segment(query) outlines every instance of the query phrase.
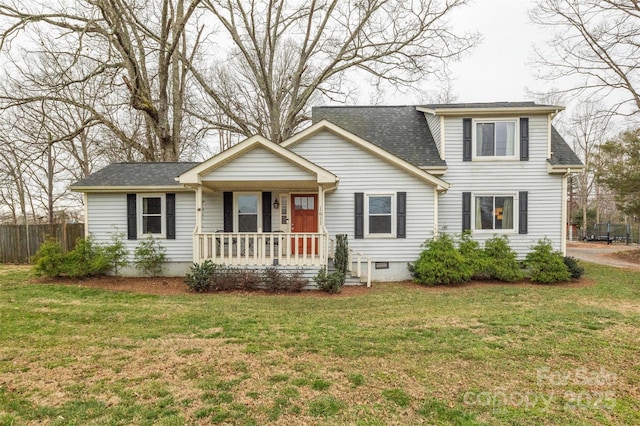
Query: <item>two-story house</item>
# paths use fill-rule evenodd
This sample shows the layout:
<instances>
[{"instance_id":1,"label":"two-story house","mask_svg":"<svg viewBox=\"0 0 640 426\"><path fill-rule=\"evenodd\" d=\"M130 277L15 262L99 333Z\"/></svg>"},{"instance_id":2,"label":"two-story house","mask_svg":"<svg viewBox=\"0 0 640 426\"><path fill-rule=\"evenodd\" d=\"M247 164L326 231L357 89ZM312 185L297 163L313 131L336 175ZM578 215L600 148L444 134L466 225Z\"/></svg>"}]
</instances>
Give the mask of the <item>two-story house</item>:
<instances>
[{"instance_id":1,"label":"two-story house","mask_svg":"<svg viewBox=\"0 0 640 426\"><path fill-rule=\"evenodd\" d=\"M524 102L507 103L353 107L314 107L312 125L279 145L259 136L252 137L201 163L115 163L72 185L71 190L84 192L86 230L99 242L107 243L115 232L124 233L130 251L150 233L167 249L167 274L183 274L191 264L209 259L219 264L256 268L269 266L305 268L311 276L329 260L335 234L346 234L353 253L353 274L369 280L408 280L407 262L417 259L423 243L440 232L455 234L467 229L479 242L496 234L505 234L521 258L540 238L548 237L556 250L565 250L566 196L567 175L582 168L582 163L550 123L561 107Z\"/></svg>"}]
</instances>

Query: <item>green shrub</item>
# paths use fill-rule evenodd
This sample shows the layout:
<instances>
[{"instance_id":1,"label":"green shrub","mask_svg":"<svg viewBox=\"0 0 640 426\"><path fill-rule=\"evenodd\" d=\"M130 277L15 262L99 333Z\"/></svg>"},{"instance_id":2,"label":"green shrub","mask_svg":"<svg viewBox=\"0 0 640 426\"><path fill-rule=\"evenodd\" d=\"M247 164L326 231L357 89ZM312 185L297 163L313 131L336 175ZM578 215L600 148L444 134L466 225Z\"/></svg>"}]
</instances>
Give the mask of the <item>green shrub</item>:
<instances>
[{"instance_id":1,"label":"green shrub","mask_svg":"<svg viewBox=\"0 0 640 426\"><path fill-rule=\"evenodd\" d=\"M135 267L141 271L146 275L158 276L162 271L162 266L166 261L165 248L160 245L151 234L147 239L141 241L135 249L134 254L134 259Z\"/></svg>"},{"instance_id":2,"label":"green shrub","mask_svg":"<svg viewBox=\"0 0 640 426\"><path fill-rule=\"evenodd\" d=\"M81 278L103 274L110 268L111 264L104 247L96 244L91 236L83 239L78 239L75 248L65 256L64 265L65 273L72 278Z\"/></svg>"},{"instance_id":3,"label":"green shrub","mask_svg":"<svg viewBox=\"0 0 640 426\"><path fill-rule=\"evenodd\" d=\"M563 259L564 264L568 269L571 275L571 278L577 279L581 278L585 271L578 260L573 257L569 256L565 256Z\"/></svg>"},{"instance_id":4,"label":"green shrub","mask_svg":"<svg viewBox=\"0 0 640 426\"><path fill-rule=\"evenodd\" d=\"M107 257L110 264L111 268L116 276L118 276L120 269L128 265L129 264L128 257L129 253L123 241L124 233L117 233L112 236L112 243L109 245L104 247L105 253Z\"/></svg>"},{"instance_id":5,"label":"green shrub","mask_svg":"<svg viewBox=\"0 0 640 426\"><path fill-rule=\"evenodd\" d=\"M536 283L541 283L545 284L558 282L567 281L571 278L571 274L567 266L565 265L562 253L553 250L550 240L545 238L532 247L532 251L526 256L525 262L531 275L531 280Z\"/></svg>"},{"instance_id":6,"label":"green shrub","mask_svg":"<svg viewBox=\"0 0 640 426\"><path fill-rule=\"evenodd\" d=\"M517 259L517 253L510 248L507 236L495 236L489 240L485 241L483 253L483 270L488 278L506 282L513 282L523 280L524 274Z\"/></svg>"},{"instance_id":7,"label":"green shrub","mask_svg":"<svg viewBox=\"0 0 640 426\"><path fill-rule=\"evenodd\" d=\"M344 285L345 279L345 275L340 271L336 270L330 273L327 273L326 267L322 267L318 273L313 279L313 280L317 285L320 290L327 292L331 294L336 294L341 292Z\"/></svg>"},{"instance_id":8,"label":"green shrub","mask_svg":"<svg viewBox=\"0 0 640 426\"><path fill-rule=\"evenodd\" d=\"M472 277L479 279L489 278L485 274L485 264L484 253L478 242L473 240L469 231L464 231L461 235L458 244L458 250L463 257L466 264L473 269Z\"/></svg>"},{"instance_id":9,"label":"green shrub","mask_svg":"<svg viewBox=\"0 0 640 426\"><path fill-rule=\"evenodd\" d=\"M206 260L200 264L195 263L190 267L190 271L185 275L184 281L185 283L191 291L200 292L207 292L212 290L211 285L212 277L216 271L216 265L210 260Z\"/></svg>"},{"instance_id":10,"label":"green shrub","mask_svg":"<svg viewBox=\"0 0 640 426\"><path fill-rule=\"evenodd\" d=\"M445 234L443 234L425 243L424 249L415 263L409 265L409 269L412 274L414 282L426 285L452 285L462 283L470 280L474 273L474 268L468 263L463 255L457 250L451 237Z\"/></svg>"},{"instance_id":11,"label":"green shrub","mask_svg":"<svg viewBox=\"0 0 640 426\"><path fill-rule=\"evenodd\" d=\"M349 252L347 236L346 234L337 234L336 237L336 246L334 256L334 261L335 269L340 272L345 276L347 272L348 261L349 257Z\"/></svg>"},{"instance_id":12,"label":"green shrub","mask_svg":"<svg viewBox=\"0 0 640 426\"><path fill-rule=\"evenodd\" d=\"M38 250L32 258L34 275L38 277L44 276L50 278L59 277L64 271L65 255L59 242L53 237L49 236L41 245Z\"/></svg>"}]
</instances>

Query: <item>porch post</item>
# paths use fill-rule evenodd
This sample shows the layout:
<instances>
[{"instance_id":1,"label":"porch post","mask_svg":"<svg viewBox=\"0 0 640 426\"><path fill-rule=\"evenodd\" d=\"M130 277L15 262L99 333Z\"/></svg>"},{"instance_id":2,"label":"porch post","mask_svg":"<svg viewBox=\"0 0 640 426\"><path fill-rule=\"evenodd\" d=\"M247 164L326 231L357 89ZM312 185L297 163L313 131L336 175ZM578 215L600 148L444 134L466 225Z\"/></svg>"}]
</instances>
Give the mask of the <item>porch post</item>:
<instances>
[{"instance_id":1,"label":"porch post","mask_svg":"<svg viewBox=\"0 0 640 426\"><path fill-rule=\"evenodd\" d=\"M202 186L201 184L197 186L196 193L196 232L202 232L202 210L203 206L202 193Z\"/></svg>"},{"instance_id":2,"label":"porch post","mask_svg":"<svg viewBox=\"0 0 640 426\"><path fill-rule=\"evenodd\" d=\"M325 198L324 200L325 194L322 185L319 185L318 190L319 197L318 198L318 212L319 218L318 222L320 225L320 227L323 231L325 228L324 210Z\"/></svg>"}]
</instances>

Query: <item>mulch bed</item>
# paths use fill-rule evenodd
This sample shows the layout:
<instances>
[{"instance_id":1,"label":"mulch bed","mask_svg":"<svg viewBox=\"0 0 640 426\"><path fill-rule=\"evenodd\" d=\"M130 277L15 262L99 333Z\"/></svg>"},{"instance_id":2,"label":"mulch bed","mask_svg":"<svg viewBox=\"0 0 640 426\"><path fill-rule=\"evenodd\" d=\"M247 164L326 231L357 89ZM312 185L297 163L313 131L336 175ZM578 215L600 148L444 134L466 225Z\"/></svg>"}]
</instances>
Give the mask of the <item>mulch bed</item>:
<instances>
[{"instance_id":1,"label":"mulch bed","mask_svg":"<svg viewBox=\"0 0 640 426\"><path fill-rule=\"evenodd\" d=\"M190 291L184 282L182 277L126 277L102 276L79 280L73 280L37 279L32 281L36 283L69 285L90 288L96 288L117 291L125 291L138 294L163 295L203 295ZM453 286L443 286L427 287L408 281L398 283L408 289L439 292L444 291L456 291L462 289L471 289L481 287L507 285L525 287L536 287L541 286L526 280L518 283L507 283L491 281L472 281L464 284ZM388 285L384 283L374 283L370 289L365 286L345 286L340 294L334 295L315 290L303 291L299 293L286 293L296 297L350 297L362 295ZM569 287L583 287L596 284L593 280L584 277L579 280L573 280L567 283L553 284L554 286ZM263 290L249 292L243 291L225 291L226 294L242 294L275 295Z\"/></svg>"}]
</instances>

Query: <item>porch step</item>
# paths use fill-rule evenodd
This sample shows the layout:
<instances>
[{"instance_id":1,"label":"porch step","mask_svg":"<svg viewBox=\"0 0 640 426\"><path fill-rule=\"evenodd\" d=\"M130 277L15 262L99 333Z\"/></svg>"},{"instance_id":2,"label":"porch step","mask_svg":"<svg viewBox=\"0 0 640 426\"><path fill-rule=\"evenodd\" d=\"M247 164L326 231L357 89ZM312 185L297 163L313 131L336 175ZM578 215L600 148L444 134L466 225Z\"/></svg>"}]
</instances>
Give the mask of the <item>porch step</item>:
<instances>
[{"instance_id":1,"label":"porch step","mask_svg":"<svg viewBox=\"0 0 640 426\"><path fill-rule=\"evenodd\" d=\"M365 283L361 282L360 278L348 273L345 278L345 286L359 286L364 284ZM331 273L336 270L334 264L333 259L328 259L327 273Z\"/></svg>"}]
</instances>

